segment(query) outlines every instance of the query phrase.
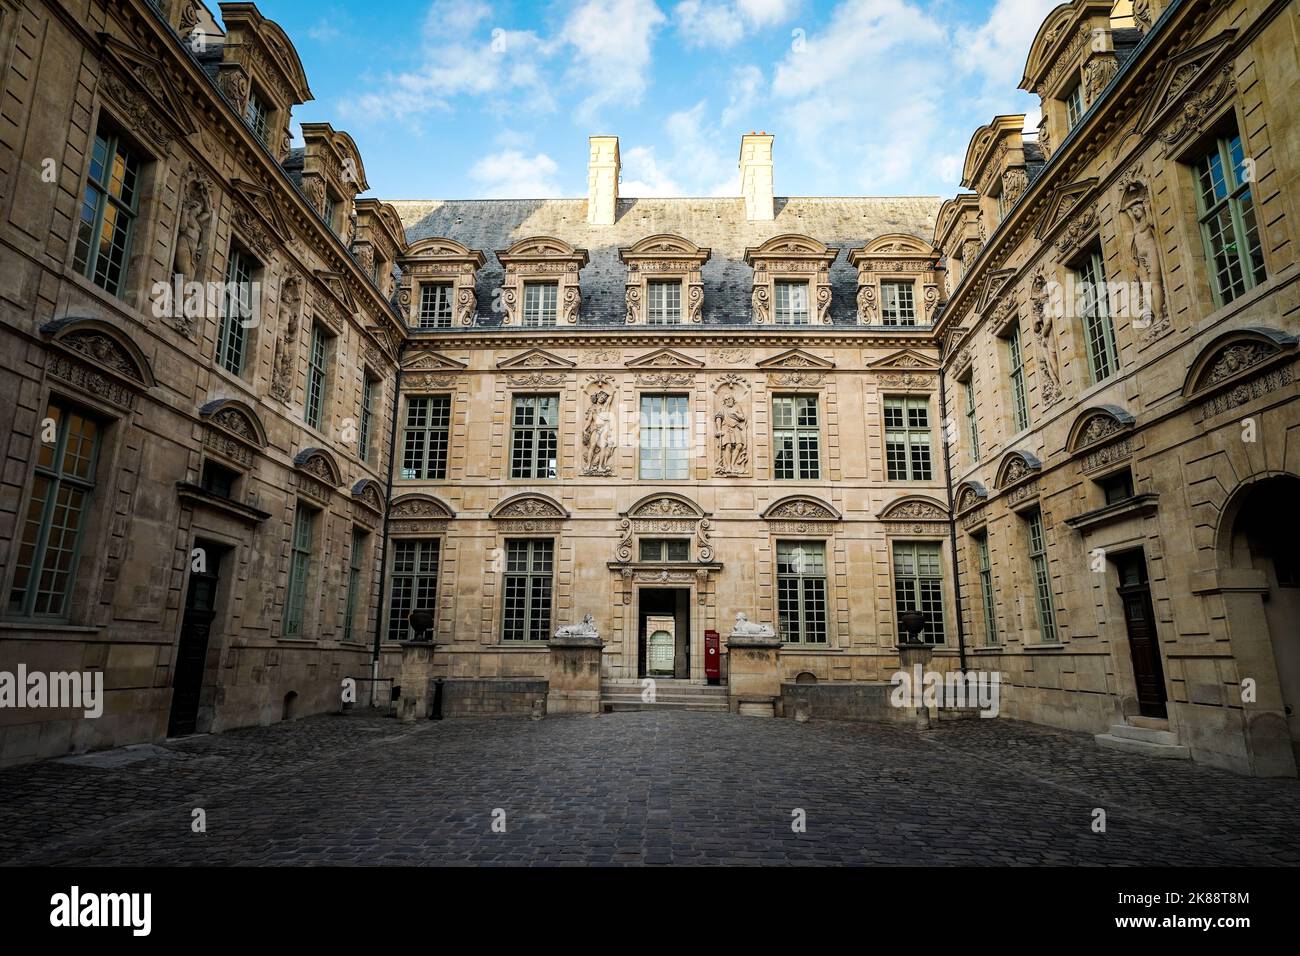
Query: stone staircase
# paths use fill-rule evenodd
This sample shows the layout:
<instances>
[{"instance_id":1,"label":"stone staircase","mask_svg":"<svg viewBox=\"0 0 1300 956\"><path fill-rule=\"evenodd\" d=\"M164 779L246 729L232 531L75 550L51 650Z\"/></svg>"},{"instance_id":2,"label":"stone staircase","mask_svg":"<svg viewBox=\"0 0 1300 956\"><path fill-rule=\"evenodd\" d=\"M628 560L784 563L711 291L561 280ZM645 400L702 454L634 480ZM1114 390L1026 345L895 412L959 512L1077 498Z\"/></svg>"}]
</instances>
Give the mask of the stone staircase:
<instances>
[{"instance_id":1,"label":"stone staircase","mask_svg":"<svg viewBox=\"0 0 1300 956\"><path fill-rule=\"evenodd\" d=\"M710 686L680 679L656 678L655 683L655 698L653 704L643 699L644 692L641 680L603 680L601 687L601 711L605 713L656 710L682 710L696 712L726 713L728 709L727 686Z\"/></svg>"},{"instance_id":2,"label":"stone staircase","mask_svg":"<svg viewBox=\"0 0 1300 956\"><path fill-rule=\"evenodd\" d=\"M1099 746L1143 755L1159 759L1190 759L1190 749L1178 743L1177 735L1168 729L1168 720L1149 717L1129 716L1126 724L1110 726L1109 733L1094 735Z\"/></svg>"}]
</instances>

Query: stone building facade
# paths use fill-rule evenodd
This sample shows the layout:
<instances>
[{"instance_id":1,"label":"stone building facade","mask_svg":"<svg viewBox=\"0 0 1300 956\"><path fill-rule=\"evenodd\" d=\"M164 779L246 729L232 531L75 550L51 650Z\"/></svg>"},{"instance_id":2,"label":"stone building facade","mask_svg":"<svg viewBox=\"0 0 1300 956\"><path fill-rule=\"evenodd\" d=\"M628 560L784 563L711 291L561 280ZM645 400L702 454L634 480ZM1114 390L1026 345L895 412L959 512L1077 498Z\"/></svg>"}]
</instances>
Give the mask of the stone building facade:
<instances>
[{"instance_id":1,"label":"stone building facade","mask_svg":"<svg viewBox=\"0 0 1300 956\"><path fill-rule=\"evenodd\" d=\"M1300 450L1288 441L1300 421L1295 374L1297 320L1295 106L1297 14L1294 3L1137 2L1120 18L1106 1L1073 0L1050 13L1029 50L1022 88L1041 97L1043 119L1035 140L1024 136L1022 116L999 116L972 137L963 175L969 192L945 203L934 240L949 262L950 298L935 330L957 434L951 469L970 658L1005 675L1003 713L1064 728L1149 738L1157 747L1246 773L1293 776L1300 733L1300 589L1294 496L1300 488Z\"/></svg>"},{"instance_id":2,"label":"stone building facade","mask_svg":"<svg viewBox=\"0 0 1300 956\"><path fill-rule=\"evenodd\" d=\"M920 610L936 668L1000 671L1004 714L1261 775L1295 775L1300 562L1291 510L1300 464L1286 440L1297 423L1294 222L1294 4L1215 0L1063 3L1048 16L1028 53L1022 87L1042 98L1042 125L1003 115L974 132L954 199L775 197L772 135L741 137L737 198L621 198L617 138L591 137L587 199L384 202L356 197L368 189L357 145L327 124L304 124L302 148L287 140L289 112L312 95L288 37L250 3L221 4L221 24L198 2L0 2L0 55L6 59L0 176L3 433L0 668L103 671L106 716L0 708L0 755L10 761L337 709L344 678L390 677L409 702L431 676L454 680L479 709L525 709L549 685L553 711L599 704L584 683L703 682L709 632L721 636L722 682L760 688L780 714L783 683L845 688L844 701L870 700L898 668L903 613ZM754 641L727 640L739 614L778 633L770 651ZM189 282L218 284L209 307L159 309L159 299L183 300Z\"/></svg>"}]
</instances>

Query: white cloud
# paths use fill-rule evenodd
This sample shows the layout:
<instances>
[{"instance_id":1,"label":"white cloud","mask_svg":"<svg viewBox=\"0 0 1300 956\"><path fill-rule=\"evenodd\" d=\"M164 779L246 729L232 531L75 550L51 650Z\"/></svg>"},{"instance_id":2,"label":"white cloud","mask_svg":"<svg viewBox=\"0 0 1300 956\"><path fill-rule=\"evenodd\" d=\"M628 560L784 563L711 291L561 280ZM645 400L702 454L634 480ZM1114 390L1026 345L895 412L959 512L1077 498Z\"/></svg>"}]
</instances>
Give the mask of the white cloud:
<instances>
[{"instance_id":1,"label":"white cloud","mask_svg":"<svg viewBox=\"0 0 1300 956\"><path fill-rule=\"evenodd\" d=\"M613 103L623 107L638 104L647 84L647 75L652 64L652 40L655 32L666 19L653 0L587 0L570 14L560 33L560 40L573 47L573 63L569 73L569 79L585 87L589 91L578 107L578 117L586 121L591 119L604 107Z\"/></svg>"},{"instance_id":2,"label":"white cloud","mask_svg":"<svg viewBox=\"0 0 1300 956\"><path fill-rule=\"evenodd\" d=\"M629 197L738 195L738 176L734 154L729 153L729 138L707 119L707 102L702 100L687 109L671 113L662 124L666 139L662 145L634 146L623 151L624 174L619 193Z\"/></svg>"},{"instance_id":3,"label":"white cloud","mask_svg":"<svg viewBox=\"0 0 1300 956\"><path fill-rule=\"evenodd\" d=\"M799 5L799 0L738 0L737 6L741 14L752 24L757 27L768 26L788 20Z\"/></svg>"},{"instance_id":4,"label":"white cloud","mask_svg":"<svg viewBox=\"0 0 1300 956\"><path fill-rule=\"evenodd\" d=\"M469 171L469 177L480 185L482 198L549 198L561 196L561 192L555 178L559 166L548 156L540 152L530 156L516 149L508 149L481 157Z\"/></svg>"},{"instance_id":5,"label":"white cloud","mask_svg":"<svg viewBox=\"0 0 1300 956\"><path fill-rule=\"evenodd\" d=\"M743 39L746 34L787 20L797 6L797 0L738 0L734 3L723 0L684 0L674 7L673 14L677 29L688 47L730 48Z\"/></svg>"},{"instance_id":6,"label":"white cloud","mask_svg":"<svg viewBox=\"0 0 1300 956\"><path fill-rule=\"evenodd\" d=\"M997 0L986 22L977 28L961 28L956 31L955 42L956 63L968 72L982 75L985 82L996 93L1004 93L1017 87L1023 75L1023 69L1034 37L1049 12L1058 4L1059 0Z\"/></svg>"},{"instance_id":7,"label":"white cloud","mask_svg":"<svg viewBox=\"0 0 1300 956\"><path fill-rule=\"evenodd\" d=\"M720 124L724 131L746 115L754 106L762 90L764 79L763 73L758 67L751 64L738 67L733 71L729 103L721 113Z\"/></svg>"}]
</instances>

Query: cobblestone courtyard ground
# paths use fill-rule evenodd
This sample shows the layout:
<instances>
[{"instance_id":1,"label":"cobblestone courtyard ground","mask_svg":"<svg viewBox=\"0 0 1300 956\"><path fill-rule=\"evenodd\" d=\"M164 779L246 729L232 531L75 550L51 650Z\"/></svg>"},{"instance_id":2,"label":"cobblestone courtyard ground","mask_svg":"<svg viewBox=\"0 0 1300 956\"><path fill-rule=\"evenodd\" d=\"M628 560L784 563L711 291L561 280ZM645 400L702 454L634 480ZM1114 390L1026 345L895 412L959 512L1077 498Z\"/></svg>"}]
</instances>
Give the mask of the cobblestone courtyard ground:
<instances>
[{"instance_id":1,"label":"cobblestone courtyard ground","mask_svg":"<svg viewBox=\"0 0 1300 956\"><path fill-rule=\"evenodd\" d=\"M696 863L997 864L1300 864L1300 782L1248 779L1185 762L1164 762L1096 748L1090 738L1008 721L953 721L924 736L902 727L659 712L542 720L480 719L403 725L384 718L332 716L0 770L0 861L10 864L692 864ZM206 811L207 833L191 831L192 810ZM1106 810L1107 832L1092 832L1093 809ZM796 808L806 812L806 833L791 830ZM493 811L504 810L505 832L493 832Z\"/></svg>"}]
</instances>

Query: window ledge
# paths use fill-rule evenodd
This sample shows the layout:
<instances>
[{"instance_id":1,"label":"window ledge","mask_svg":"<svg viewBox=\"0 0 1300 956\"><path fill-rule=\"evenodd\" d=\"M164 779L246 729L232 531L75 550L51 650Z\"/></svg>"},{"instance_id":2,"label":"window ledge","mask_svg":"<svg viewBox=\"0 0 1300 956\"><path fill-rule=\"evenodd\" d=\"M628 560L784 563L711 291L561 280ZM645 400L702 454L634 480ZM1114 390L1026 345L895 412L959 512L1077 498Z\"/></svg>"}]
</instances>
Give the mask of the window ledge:
<instances>
[{"instance_id":1,"label":"window ledge","mask_svg":"<svg viewBox=\"0 0 1300 956\"><path fill-rule=\"evenodd\" d=\"M1158 493L1145 493L1065 519L1066 525L1081 533L1134 517L1146 518L1154 515L1158 509Z\"/></svg>"},{"instance_id":2,"label":"window ledge","mask_svg":"<svg viewBox=\"0 0 1300 956\"><path fill-rule=\"evenodd\" d=\"M979 655L989 655L1006 654L1008 651L1006 645L990 645L981 647L972 648L967 652Z\"/></svg>"},{"instance_id":3,"label":"window ledge","mask_svg":"<svg viewBox=\"0 0 1300 956\"><path fill-rule=\"evenodd\" d=\"M803 654L822 655L837 655L845 653L844 648L785 642L780 647L781 652L795 652Z\"/></svg>"},{"instance_id":4,"label":"window ledge","mask_svg":"<svg viewBox=\"0 0 1300 956\"><path fill-rule=\"evenodd\" d=\"M16 620L0 621L0 631L35 631L57 633L80 634L96 634L103 631L104 627L76 625L63 623Z\"/></svg>"},{"instance_id":5,"label":"window ledge","mask_svg":"<svg viewBox=\"0 0 1300 956\"><path fill-rule=\"evenodd\" d=\"M1059 652L1065 650L1067 646L1065 642L1059 642L1055 643L1039 643L1022 645L1022 651L1027 653L1050 652Z\"/></svg>"}]
</instances>

